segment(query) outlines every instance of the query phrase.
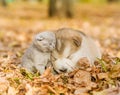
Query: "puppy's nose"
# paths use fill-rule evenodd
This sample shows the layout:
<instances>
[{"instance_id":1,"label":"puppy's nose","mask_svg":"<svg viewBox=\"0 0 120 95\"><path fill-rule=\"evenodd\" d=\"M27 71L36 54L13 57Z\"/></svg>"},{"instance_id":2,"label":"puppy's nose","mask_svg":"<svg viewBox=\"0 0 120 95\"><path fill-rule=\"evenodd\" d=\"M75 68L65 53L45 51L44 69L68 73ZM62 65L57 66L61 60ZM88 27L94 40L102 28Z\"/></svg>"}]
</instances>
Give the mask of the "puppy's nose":
<instances>
[{"instance_id":1,"label":"puppy's nose","mask_svg":"<svg viewBox=\"0 0 120 95\"><path fill-rule=\"evenodd\" d=\"M63 72L65 72L63 73L67 72L67 69L66 68L63 68L58 71Z\"/></svg>"}]
</instances>

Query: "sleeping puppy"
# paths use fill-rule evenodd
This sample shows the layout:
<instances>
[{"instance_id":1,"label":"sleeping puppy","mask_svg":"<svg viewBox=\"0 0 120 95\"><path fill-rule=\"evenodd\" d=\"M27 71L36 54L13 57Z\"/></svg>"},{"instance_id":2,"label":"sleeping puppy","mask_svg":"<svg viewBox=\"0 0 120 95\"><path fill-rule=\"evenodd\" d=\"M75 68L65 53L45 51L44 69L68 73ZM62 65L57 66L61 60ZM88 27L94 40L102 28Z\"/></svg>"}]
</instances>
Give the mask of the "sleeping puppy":
<instances>
[{"instance_id":1,"label":"sleeping puppy","mask_svg":"<svg viewBox=\"0 0 120 95\"><path fill-rule=\"evenodd\" d=\"M57 73L68 72L70 72L77 68L80 68L77 65L78 61L82 58L86 57L89 61L91 64L89 65L94 65L94 60L95 62L96 58L101 58L101 53L99 48L94 41L94 40L87 36L83 33L77 30L67 28L64 28L60 29L55 32L57 41L56 42L56 48L52 53L52 63L54 68Z\"/></svg>"}]
</instances>

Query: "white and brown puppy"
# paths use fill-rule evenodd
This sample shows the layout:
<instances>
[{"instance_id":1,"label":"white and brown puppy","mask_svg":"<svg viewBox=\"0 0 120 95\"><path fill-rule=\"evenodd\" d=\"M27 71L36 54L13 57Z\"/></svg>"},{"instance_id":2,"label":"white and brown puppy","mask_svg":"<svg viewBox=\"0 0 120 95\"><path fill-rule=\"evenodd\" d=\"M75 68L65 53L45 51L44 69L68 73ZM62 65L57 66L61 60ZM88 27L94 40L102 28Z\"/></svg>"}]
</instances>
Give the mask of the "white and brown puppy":
<instances>
[{"instance_id":1,"label":"white and brown puppy","mask_svg":"<svg viewBox=\"0 0 120 95\"><path fill-rule=\"evenodd\" d=\"M47 32L42 32L36 35L33 40L32 44L30 46L26 51L22 58L22 61L21 66L25 68L29 71L33 73L35 69L39 71L41 75L42 73L43 75L44 70L45 72L45 67L49 61L50 59L51 52L54 50L56 43L56 38L54 33L53 32L45 31Z\"/></svg>"},{"instance_id":2,"label":"white and brown puppy","mask_svg":"<svg viewBox=\"0 0 120 95\"><path fill-rule=\"evenodd\" d=\"M63 28L56 31L56 40L57 38L56 45L56 49L53 51L52 56L52 63L55 70L56 71L59 73L64 72L70 72L74 70L76 68L80 68L77 65L77 64L81 57L82 58L86 57L89 61L91 64L89 65L93 65L95 60L97 59L95 58L101 58L101 53L99 47L98 47L93 39L87 36L83 33L77 30L67 28Z\"/></svg>"}]
</instances>

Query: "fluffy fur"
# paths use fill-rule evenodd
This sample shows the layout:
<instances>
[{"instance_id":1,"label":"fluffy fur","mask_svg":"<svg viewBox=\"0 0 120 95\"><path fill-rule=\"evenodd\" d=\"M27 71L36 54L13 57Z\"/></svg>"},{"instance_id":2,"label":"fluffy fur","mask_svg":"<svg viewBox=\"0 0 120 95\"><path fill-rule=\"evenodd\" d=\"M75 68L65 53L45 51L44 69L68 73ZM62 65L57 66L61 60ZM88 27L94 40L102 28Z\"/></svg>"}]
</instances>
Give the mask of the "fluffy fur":
<instances>
[{"instance_id":1,"label":"fluffy fur","mask_svg":"<svg viewBox=\"0 0 120 95\"><path fill-rule=\"evenodd\" d=\"M56 38L57 40L56 45L56 49L53 51L52 56L52 61L54 69L59 73L64 72L68 72L72 71L76 68L78 68L77 66L77 62L81 59L80 58L86 57L90 62L92 66L93 65L95 60L97 59L95 58L101 58L101 53L99 48L96 44L93 39L87 36L83 33L77 30L70 29L66 28L62 28L64 29L60 29L56 31Z\"/></svg>"},{"instance_id":2,"label":"fluffy fur","mask_svg":"<svg viewBox=\"0 0 120 95\"><path fill-rule=\"evenodd\" d=\"M49 32L49 31L47 32L42 32L38 34L34 37L33 41L29 48L27 49L22 58L22 62L21 66L25 68L29 71L33 73L36 69L37 70L42 74L45 70L45 67L50 60L50 56L52 51L54 50L56 42L56 38L54 33L53 32Z\"/></svg>"}]
</instances>

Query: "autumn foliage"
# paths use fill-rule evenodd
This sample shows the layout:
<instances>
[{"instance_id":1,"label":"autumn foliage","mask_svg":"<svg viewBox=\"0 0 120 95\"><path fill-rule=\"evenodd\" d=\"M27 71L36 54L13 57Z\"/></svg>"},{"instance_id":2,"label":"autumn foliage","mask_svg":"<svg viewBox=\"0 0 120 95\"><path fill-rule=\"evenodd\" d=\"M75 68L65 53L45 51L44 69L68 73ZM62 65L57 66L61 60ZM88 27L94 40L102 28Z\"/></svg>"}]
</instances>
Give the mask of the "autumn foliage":
<instances>
[{"instance_id":1,"label":"autumn foliage","mask_svg":"<svg viewBox=\"0 0 120 95\"><path fill-rule=\"evenodd\" d=\"M77 7L75 17L71 19L61 18L57 17L49 18L47 16L47 4L29 4L27 5L22 3L20 4L8 5L10 6L6 8L0 7L0 95L119 95L120 93L120 21L120 9L119 4L114 4L97 6L87 5L83 4ZM49 68L45 71L43 75L38 75L40 73L32 74L24 69L20 69L16 66L21 63L21 57L31 42L33 37L35 34L44 30L49 30L61 28L62 27L68 27L81 30L86 34L96 39L102 50L103 54L102 59L97 59L94 66L90 68L89 63L86 58L79 60L80 69L78 69L70 73L65 73L57 75L53 75L51 72L51 68Z\"/></svg>"}]
</instances>

